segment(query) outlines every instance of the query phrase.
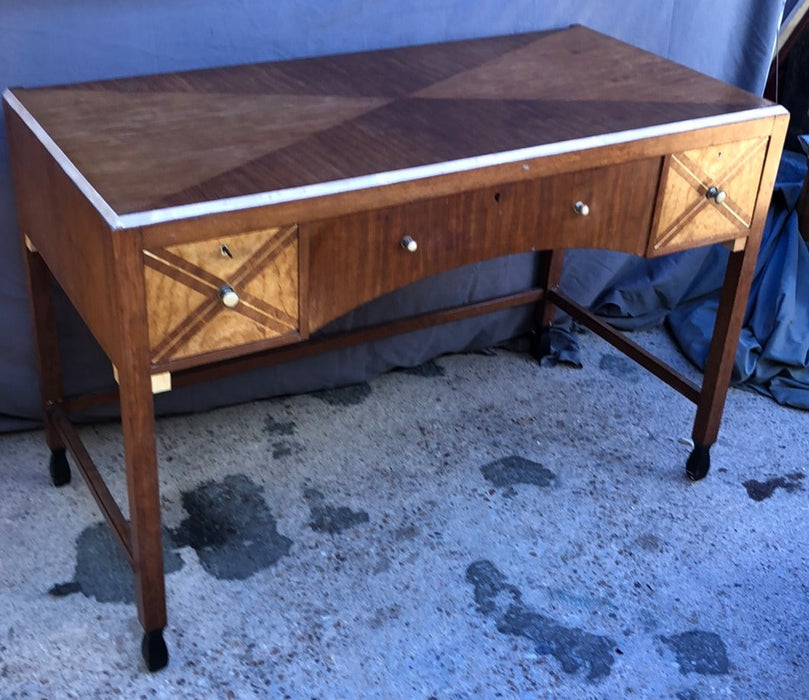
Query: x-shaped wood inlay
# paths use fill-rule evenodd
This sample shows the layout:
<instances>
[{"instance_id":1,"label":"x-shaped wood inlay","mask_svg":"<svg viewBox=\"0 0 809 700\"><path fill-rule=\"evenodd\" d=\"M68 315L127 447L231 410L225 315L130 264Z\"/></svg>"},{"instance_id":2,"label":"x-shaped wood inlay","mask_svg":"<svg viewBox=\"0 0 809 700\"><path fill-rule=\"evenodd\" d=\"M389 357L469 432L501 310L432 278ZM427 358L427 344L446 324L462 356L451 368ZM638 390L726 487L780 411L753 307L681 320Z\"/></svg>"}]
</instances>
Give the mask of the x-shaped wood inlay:
<instances>
[{"instance_id":1,"label":"x-shaped wood inlay","mask_svg":"<svg viewBox=\"0 0 809 700\"><path fill-rule=\"evenodd\" d=\"M157 248L144 251L145 265L205 296L204 300L153 346L153 361L159 362L171 357L219 314L226 313L238 314L268 329L272 335L282 335L297 328L297 319L284 311L247 292L246 287L254 279L296 239L297 227L291 226L267 240L225 280L165 248ZM219 289L226 283L238 291L240 303L234 308L225 308L219 297Z\"/></svg>"},{"instance_id":2,"label":"x-shaped wood inlay","mask_svg":"<svg viewBox=\"0 0 809 700\"><path fill-rule=\"evenodd\" d=\"M738 194L725 190L727 196L720 204L707 198L706 194L711 187L724 190L727 183L732 183L750 161L758 156L763 157L762 151L766 148L767 140L762 139L749 148L742 150L735 158L724 163L720 171L713 175L709 174L700 163L685 153L675 154L671 156L669 178L674 172L693 188L699 196L693 199L669 225L665 232L658 235L657 248L663 247L676 237L681 230L698 216L705 208L709 206L736 226L740 224L746 227L750 225L752 213L739 203L739 195L749 198L750 193L746 189Z\"/></svg>"}]
</instances>

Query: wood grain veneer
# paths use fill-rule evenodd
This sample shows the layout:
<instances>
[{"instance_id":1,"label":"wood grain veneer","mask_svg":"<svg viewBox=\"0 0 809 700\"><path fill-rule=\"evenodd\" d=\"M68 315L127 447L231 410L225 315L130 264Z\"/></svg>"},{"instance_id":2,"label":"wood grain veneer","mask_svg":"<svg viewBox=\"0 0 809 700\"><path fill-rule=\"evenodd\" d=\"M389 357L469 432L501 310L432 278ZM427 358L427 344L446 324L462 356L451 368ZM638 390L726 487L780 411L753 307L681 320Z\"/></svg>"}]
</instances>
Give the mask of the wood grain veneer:
<instances>
[{"instance_id":1,"label":"wood grain veneer","mask_svg":"<svg viewBox=\"0 0 809 700\"><path fill-rule=\"evenodd\" d=\"M769 141L767 137L722 144L673 154L667 160L661 187L662 197L651 246L655 254L671 252L705 243L736 237L750 227L758 193L762 169ZM717 188L726 195L722 202L711 201L706 194L711 187Z\"/></svg>"},{"instance_id":2,"label":"wood grain veneer","mask_svg":"<svg viewBox=\"0 0 809 700\"><path fill-rule=\"evenodd\" d=\"M158 366L182 358L201 356L216 351L264 341L289 342L299 339L299 267L297 227L273 228L197 242L144 250L146 292L152 365ZM230 287L240 298L234 308L225 307L220 298L220 289Z\"/></svg>"},{"instance_id":3,"label":"wood grain veneer","mask_svg":"<svg viewBox=\"0 0 809 700\"><path fill-rule=\"evenodd\" d=\"M117 328L120 289L116 279L116 268L108 224L17 114L4 102L20 233L47 263L49 269L108 355L117 358L121 353ZM125 235L137 235L137 231Z\"/></svg>"},{"instance_id":4,"label":"wood grain veneer","mask_svg":"<svg viewBox=\"0 0 809 700\"><path fill-rule=\"evenodd\" d=\"M308 275L310 326L312 332L355 307L411 283L465 264L511 254L567 247L590 247L622 250L638 254L645 252L661 164L658 158L569 173L558 176L488 188L313 223L303 229L310 249L310 266ZM419 248L411 254L400 243L406 234L415 239ZM588 202L590 213L586 216L576 215L573 206L579 200Z\"/></svg>"},{"instance_id":5,"label":"wood grain veneer","mask_svg":"<svg viewBox=\"0 0 809 700\"><path fill-rule=\"evenodd\" d=\"M769 102L583 27L564 30L349 55L116 80L13 92L117 214L124 214L341 180L640 128L755 109Z\"/></svg>"}]
</instances>

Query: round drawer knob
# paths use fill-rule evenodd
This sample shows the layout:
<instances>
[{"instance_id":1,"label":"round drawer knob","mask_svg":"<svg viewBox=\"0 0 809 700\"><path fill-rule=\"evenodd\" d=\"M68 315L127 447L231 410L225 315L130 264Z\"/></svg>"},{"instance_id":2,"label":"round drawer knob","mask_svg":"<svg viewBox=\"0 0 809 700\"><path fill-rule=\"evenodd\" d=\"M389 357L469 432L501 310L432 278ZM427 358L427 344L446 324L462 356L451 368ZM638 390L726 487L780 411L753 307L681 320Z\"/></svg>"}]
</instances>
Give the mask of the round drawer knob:
<instances>
[{"instance_id":1,"label":"round drawer knob","mask_svg":"<svg viewBox=\"0 0 809 700\"><path fill-rule=\"evenodd\" d=\"M417 250L418 246L417 242L413 238L409 236L404 236L401 241L401 246L410 252L414 252Z\"/></svg>"},{"instance_id":2,"label":"round drawer knob","mask_svg":"<svg viewBox=\"0 0 809 700\"><path fill-rule=\"evenodd\" d=\"M726 192L714 186L712 186L707 189L706 196L708 199L712 199L718 204L724 202L727 196Z\"/></svg>"},{"instance_id":3,"label":"round drawer knob","mask_svg":"<svg viewBox=\"0 0 809 700\"><path fill-rule=\"evenodd\" d=\"M577 201L573 206L574 211L577 215L584 216L588 216L590 212L589 206L585 203L581 201Z\"/></svg>"},{"instance_id":4,"label":"round drawer knob","mask_svg":"<svg viewBox=\"0 0 809 700\"><path fill-rule=\"evenodd\" d=\"M219 297L224 305L229 308L233 308L237 306L240 300L238 295L232 287L228 285L222 285L219 290Z\"/></svg>"}]
</instances>

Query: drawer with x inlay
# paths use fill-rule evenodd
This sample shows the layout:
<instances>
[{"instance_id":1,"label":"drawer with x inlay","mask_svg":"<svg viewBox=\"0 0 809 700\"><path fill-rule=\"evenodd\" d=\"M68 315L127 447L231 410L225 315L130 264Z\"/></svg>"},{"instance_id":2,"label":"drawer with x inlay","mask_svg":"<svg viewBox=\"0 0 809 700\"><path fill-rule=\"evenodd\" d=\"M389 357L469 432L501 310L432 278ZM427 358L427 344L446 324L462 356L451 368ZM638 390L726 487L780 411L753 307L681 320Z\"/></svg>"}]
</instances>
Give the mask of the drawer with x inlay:
<instances>
[{"instance_id":1,"label":"drawer with x inlay","mask_svg":"<svg viewBox=\"0 0 809 700\"><path fill-rule=\"evenodd\" d=\"M658 255L712 242L727 241L747 234L751 224L769 140L766 136L676 153L667 158L660 190L660 201L650 241L649 255Z\"/></svg>"},{"instance_id":2,"label":"drawer with x inlay","mask_svg":"<svg viewBox=\"0 0 809 700\"><path fill-rule=\"evenodd\" d=\"M151 360L154 365L163 366L212 353L231 354L246 345L258 343L263 347L299 340L298 226L272 228L207 240L144 250L145 279Z\"/></svg>"}]
</instances>

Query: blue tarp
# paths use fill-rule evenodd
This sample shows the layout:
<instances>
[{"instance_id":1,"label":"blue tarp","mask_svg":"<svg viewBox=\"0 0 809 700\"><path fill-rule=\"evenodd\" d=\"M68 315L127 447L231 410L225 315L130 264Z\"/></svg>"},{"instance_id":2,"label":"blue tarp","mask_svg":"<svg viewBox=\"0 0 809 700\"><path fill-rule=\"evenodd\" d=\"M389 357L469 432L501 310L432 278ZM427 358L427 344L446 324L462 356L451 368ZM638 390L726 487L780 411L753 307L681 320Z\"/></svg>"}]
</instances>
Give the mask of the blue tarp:
<instances>
[{"instance_id":1,"label":"blue tarp","mask_svg":"<svg viewBox=\"0 0 809 700\"><path fill-rule=\"evenodd\" d=\"M806 159L798 154L787 152L782 160L758 258L742 332L736 355L732 381L770 396L781 404L809 410L809 247L800 234L795 206L807 171ZM700 368L704 368L718 304L718 291L706 297L680 306L668 315L668 325L684 353Z\"/></svg>"},{"instance_id":2,"label":"blue tarp","mask_svg":"<svg viewBox=\"0 0 809 700\"><path fill-rule=\"evenodd\" d=\"M752 285L732 377L734 384L748 387L792 407L809 409L809 249L799 230L795 208L807 170L807 161L803 155L785 151L779 169ZM718 244L706 250L697 250L634 263L630 261L618 269L591 304L591 310L618 328L629 331L666 323L682 351L695 365L704 371L729 252ZM576 362L578 357L567 348L566 357Z\"/></svg>"}]
</instances>

